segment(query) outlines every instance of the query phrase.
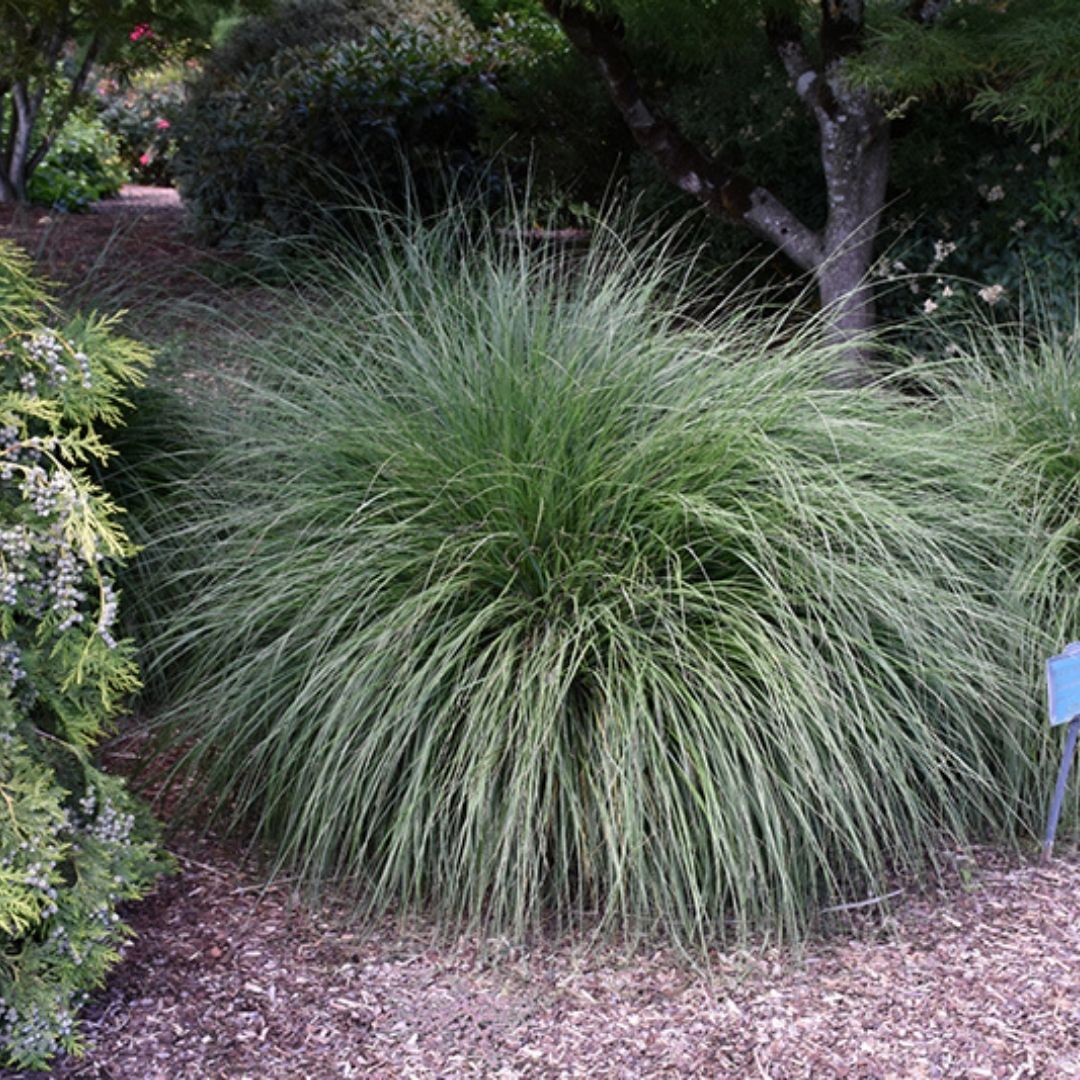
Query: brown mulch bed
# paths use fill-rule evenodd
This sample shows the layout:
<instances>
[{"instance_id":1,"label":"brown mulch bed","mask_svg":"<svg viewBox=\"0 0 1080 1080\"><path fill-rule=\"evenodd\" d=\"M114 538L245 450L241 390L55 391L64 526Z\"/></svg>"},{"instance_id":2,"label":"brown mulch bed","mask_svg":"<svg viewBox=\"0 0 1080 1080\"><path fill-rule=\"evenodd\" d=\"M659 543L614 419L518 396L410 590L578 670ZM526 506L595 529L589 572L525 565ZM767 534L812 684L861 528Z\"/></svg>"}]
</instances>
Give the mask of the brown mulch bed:
<instances>
[{"instance_id":1,"label":"brown mulch bed","mask_svg":"<svg viewBox=\"0 0 1080 1080\"><path fill-rule=\"evenodd\" d=\"M36 207L0 206L0 237L15 239L32 254L41 272L64 284L78 283L108 267L120 267L127 276L140 275L156 285L169 285L205 257L205 253L187 239L183 230L183 210L177 193L173 189L133 186L126 186L118 197L96 204L83 213L69 214Z\"/></svg>"},{"instance_id":2,"label":"brown mulch bed","mask_svg":"<svg viewBox=\"0 0 1080 1080\"><path fill-rule=\"evenodd\" d=\"M793 1080L960 1078L1064 1078L1080 1076L1080 925L1074 917L1080 888L1080 860L1073 856L1043 867L982 853L972 885L904 899L887 916L876 910L845 936L809 945L800 956L780 948L716 954L706 975L665 950L631 956L615 948L584 949L554 937L522 948L463 940L439 948L421 930L403 933L395 923L362 935L339 908L304 911L283 884L264 891L224 846L187 841L178 853L182 872L129 914L139 936L86 1016L87 1057L59 1064L51 1075L66 1080L284 1080L369 1077L450 1078L763 1078Z\"/></svg>"}]
</instances>

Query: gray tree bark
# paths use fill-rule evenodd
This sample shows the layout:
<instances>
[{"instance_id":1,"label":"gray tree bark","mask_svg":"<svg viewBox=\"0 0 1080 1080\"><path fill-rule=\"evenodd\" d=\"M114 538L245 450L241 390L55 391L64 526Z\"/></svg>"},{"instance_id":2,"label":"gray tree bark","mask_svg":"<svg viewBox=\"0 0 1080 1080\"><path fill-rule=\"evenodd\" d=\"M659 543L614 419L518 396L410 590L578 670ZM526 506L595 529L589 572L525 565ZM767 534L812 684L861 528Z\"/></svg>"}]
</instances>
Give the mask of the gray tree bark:
<instances>
[{"instance_id":1,"label":"gray tree bark","mask_svg":"<svg viewBox=\"0 0 1080 1080\"><path fill-rule=\"evenodd\" d=\"M17 201L24 202L27 196L27 166L30 156L30 145L33 127L40 104L38 96L30 93L25 82L16 80L12 85L11 94L13 105L11 148L8 159L5 163L8 183Z\"/></svg>"},{"instance_id":2,"label":"gray tree bark","mask_svg":"<svg viewBox=\"0 0 1080 1080\"><path fill-rule=\"evenodd\" d=\"M821 65L812 64L799 25L791 18L767 19L767 34L788 75L792 88L816 121L827 200L827 219L822 232L822 258L814 270L822 307L827 311L835 338L847 346L837 381L860 382L869 373L865 371L868 359L864 343L875 324L874 292L869 276L873 261L875 240L885 202L889 165L888 120L867 91L854 86L845 78L845 59L862 48L864 0L823 0L821 22Z\"/></svg>"},{"instance_id":3,"label":"gray tree bark","mask_svg":"<svg viewBox=\"0 0 1080 1080\"><path fill-rule=\"evenodd\" d=\"M766 20L768 36L786 71L794 91L815 118L827 191L828 216L823 230L810 229L766 187L736 173L694 145L644 96L622 42L622 23L585 7L577 0L543 0L549 13L559 21L572 44L594 62L611 96L639 145L648 152L673 183L694 197L711 212L741 223L789 257L797 267L812 274L836 340L843 346L834 379L839 384L859 384L872 378L865 338L875 323L874 295L869 278L874 252L874 243L884 205L889 164L888 122L868 93L850 84L845 77L845 59L862 48L864 0L821 0L821 64L812 63L799 25L790 14ZM923 0L918 10L941 6L948 0Z\"/></svg>"}]
</instances>

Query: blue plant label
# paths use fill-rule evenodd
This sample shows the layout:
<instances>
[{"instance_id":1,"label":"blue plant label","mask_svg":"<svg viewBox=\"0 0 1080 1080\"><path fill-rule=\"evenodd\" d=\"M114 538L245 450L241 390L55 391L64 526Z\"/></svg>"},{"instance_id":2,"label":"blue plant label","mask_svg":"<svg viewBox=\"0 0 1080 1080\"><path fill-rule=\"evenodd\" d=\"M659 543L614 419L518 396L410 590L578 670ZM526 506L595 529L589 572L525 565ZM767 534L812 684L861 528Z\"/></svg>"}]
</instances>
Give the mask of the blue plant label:
<instances>
[{"instance_id":1,"label":"blue plant label","mask_svg":"<svg viewBox=\"0 0 1080 1080\"><path fill-rule=\"evenodd\" d=\"M1066 647L1061 654L1050 658L1047 662L1047 678L1050 719L1051 726L1067 723L1080 716L1080 642L1073 642Z\"/></svg>"}]
</instances>

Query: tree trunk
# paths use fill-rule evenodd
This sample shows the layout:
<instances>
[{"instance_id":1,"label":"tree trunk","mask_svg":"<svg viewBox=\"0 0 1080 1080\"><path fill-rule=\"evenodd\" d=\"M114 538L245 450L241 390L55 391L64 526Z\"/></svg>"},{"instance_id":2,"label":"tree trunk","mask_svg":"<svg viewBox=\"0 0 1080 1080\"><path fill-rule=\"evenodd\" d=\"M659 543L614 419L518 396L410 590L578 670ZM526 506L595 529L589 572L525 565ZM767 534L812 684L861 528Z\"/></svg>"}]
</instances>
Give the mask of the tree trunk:
<instances>
[{"instance_id":1,"label":"tree trunk","mask_svg":"<svg viewBox=\"0 0 1080 1080\"><path fill-rule=\"evenodd\" d=\"M821 67L810 60L796 13L781 9L766 20L766 32L789 77L791 86L817 122L828 209L822 236L822 257L814 270L821 306L826 311L833 340L843 347L834 380L839 385L858 385L873 377L868 337L875 325L874 291L869 277L874 255L874 244L884 207L889 165L888 119L866 90L852 86L845 77L846 59L862 50L864 27L864 0L823 0L821 11Z\"/></svg>"},{"instance_id":2,"label":"tree trunk","mask_svg":"<svg viewBox=\"0 0 1080 1080\"><path fill-rule=\"evenodd\" d=\"M100 52L102 41L100 34L95 34L87 48L81 64L72 81L65 97L65 104L52 119L53 123L48 130L43 133L38 145L29 157L25 167L25 177L27 184L37 167L45 157L77 104L84 90L90 74ZM40 101L35 112L40 111ZM45 94L42 90L41 101Z\"/></svg>"},{"instance_id":3,"label":"tree trunk","mask_svg":"<svg viewBox=\"0 0 1080 1080\"><path fill-rule=\"evenodd\" d=\"M885 201L889 162L888 121L865 91L849 89L837 64L834 73L825 75L835 107L819 117L822 162L827 186L829 212L824 231L823 259L815 270L821 305L827 313L834 340L845 345L845 360L837 374L838 383L864 382L871 374L867 337L875 325L874 292L869 278L874 256L874 245Z\"/></svg>"},{"instance_id":4,"label":"tree trunk","mask_svg":"<svg viewBox=\"0 0 1080 1080\"><path fill-rule=\"evenodd\" d=\"M39 95L31 95L25 83L17 80L12 86L11 95L14 107L11 147L9 155L5 163L7 185L13 193L15 202L23 202L27 201L27 166L30 156L30 146L33 126L40 103Z\"/></svg>"},{"instance_id":5,"label":"tree trunk","mask_svg":"<svg viewBox=\"0 0 1080 1080\"><path fill-rule=\"evenodd\" d=\"M645 97L623 44L623 28L618 19L587 7L579 0L544 0L545 7L560 23L572 44L593 61L636 140L674 183L713 213L739 222L786 254L797 267L812 274L839 354L834 380L839 385L864 384L873 378L866 338L874 325L874 296L869 280L874 242L884 204L889 158L887 120L868 93L848 85L844 77L846 58L862 49L863 0L821 0L821 67L810 60L796 13L790 6L770 9L765 29L789 76L793 90L814 116L819 129L820 151L827 188L828 219L823 230L810 229L767 188L740 175L694 144ZM944 0L919 0L922 6Z\"/></svg>"},{"instance_id":6,"label":"tree trunk","mask_svg":"<svg viewBox=\"0 0 1080 1080\"><path fill-rule=\"evenodd\" d=\"M4 41L6 68L0 83L0 203L25 202L30 177L45 155L83 90L102 47L105 23L97 21L91 11L103 5L79 4L74 12L72 0L52 0L44 4L27 0L13 7L27 9L25 17L15 10L16 19L5 19L5 34L17 34L17 41ZM54 73L68 43L85 37L78 30L81 23L94 31L79 67L72 80L65 101L49 130L43 132L36 146L32 145L33 131L41 113L48 81ZM103 6L110 9L117 6L114 2Z\"/></svg>"}]
</instances>

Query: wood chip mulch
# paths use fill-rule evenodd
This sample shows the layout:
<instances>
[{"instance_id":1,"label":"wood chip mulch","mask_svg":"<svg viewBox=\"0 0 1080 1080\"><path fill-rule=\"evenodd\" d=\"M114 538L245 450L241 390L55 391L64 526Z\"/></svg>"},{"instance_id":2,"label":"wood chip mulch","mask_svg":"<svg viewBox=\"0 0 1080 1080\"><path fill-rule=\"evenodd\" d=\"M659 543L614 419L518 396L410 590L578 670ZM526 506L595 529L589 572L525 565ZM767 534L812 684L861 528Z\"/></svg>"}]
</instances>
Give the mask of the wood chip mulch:
<instances>
[{"instance_id":1,"label":"wood chip mulch","mask_svg":"<svg viewBox=\"0 0 1080 1080\"><path fill-rule=\"evenodd\" d=\"M0 238L17 240L34 258L39 272L64 284L81 283L92 277L102 277L122 271L129 276L140 275L161 286L175 280L206 256L183 235L183 208L175 190L129 185L116 197L96 204L83 212L70 214L41 207L0 206Z\"/></svg>"},{"instance_id":2,"label":"wood chip mulch","mask_svg":"<svg viewBox=\"0 0 1080 1080\"><path fill-rule=\"evenodd\" d=\"M1072 855L1044 867L991 853L979 854L973 882L925 896L902 896L888 914L873 906L846 934L806 946L801 954L775 948L717 954L706 974L666 951L632 955L619 948L588 948L555 938L518 949L504 943L432 945L432 936L388 924L373 933L360 934L341 908L303 909L284 883L265 890L220 843L187 840L178 852L181 870L128 915L139 935L86 1016L87 1055L58 1064L50 1075L65 1080L316 1080L324 1078L767 1078L781 1080L1080 1077L1080 857Z\"/></svg>"}]
</instances>

